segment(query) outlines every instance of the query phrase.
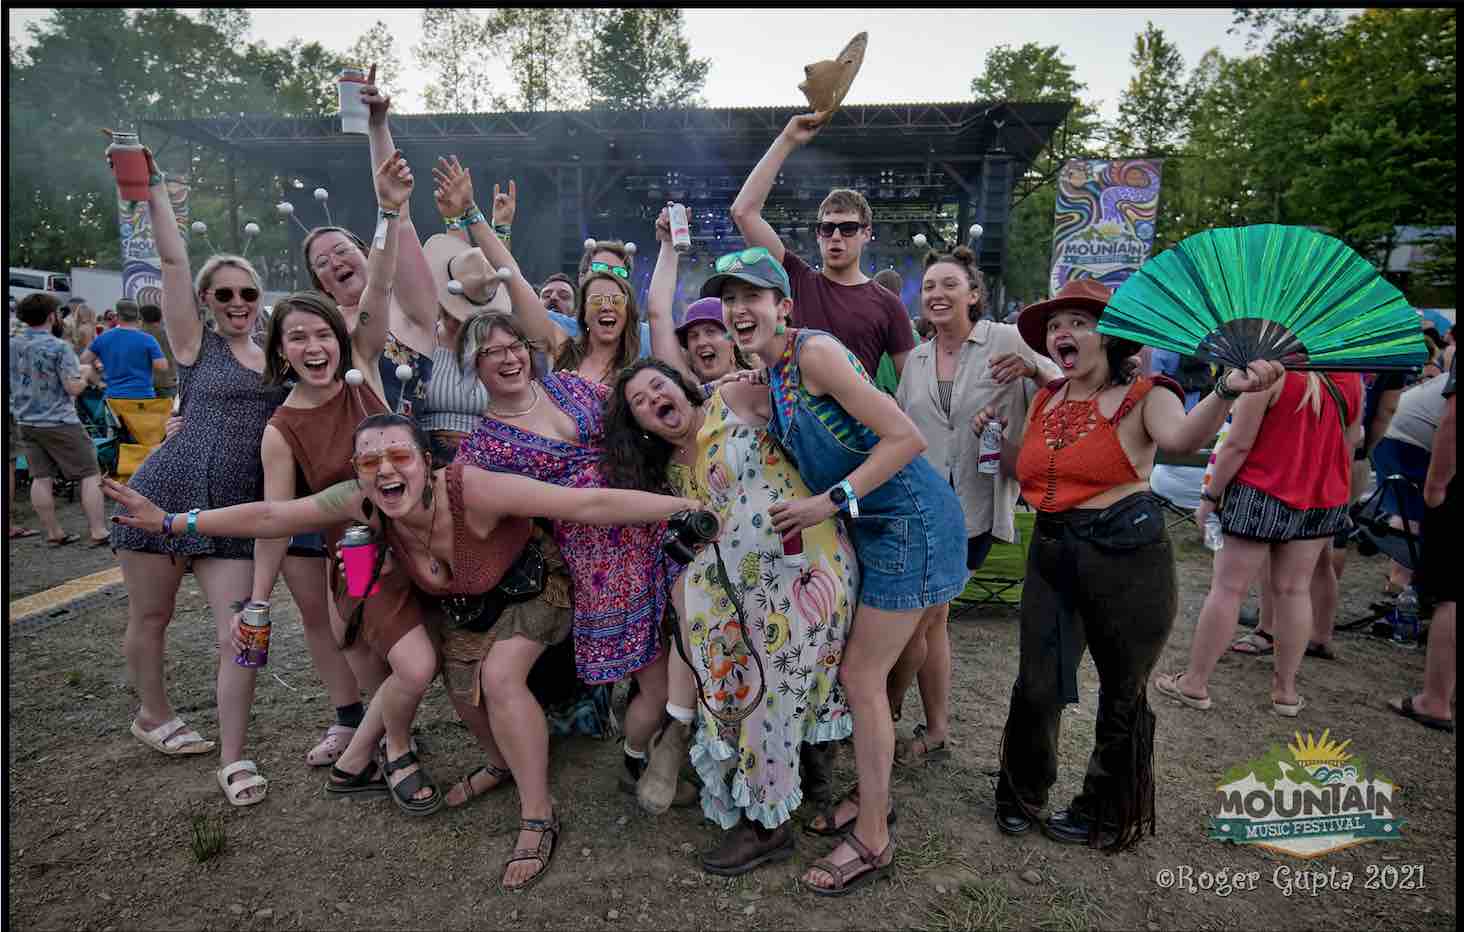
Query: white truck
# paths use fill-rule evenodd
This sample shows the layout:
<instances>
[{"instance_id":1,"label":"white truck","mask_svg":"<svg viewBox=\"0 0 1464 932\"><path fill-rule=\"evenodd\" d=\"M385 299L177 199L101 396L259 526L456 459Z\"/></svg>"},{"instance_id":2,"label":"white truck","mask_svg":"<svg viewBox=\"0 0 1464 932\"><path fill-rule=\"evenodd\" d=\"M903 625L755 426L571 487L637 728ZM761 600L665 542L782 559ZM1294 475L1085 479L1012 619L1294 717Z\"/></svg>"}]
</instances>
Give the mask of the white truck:
<instances>
[{"instance_id":1,"label":"white truck","mask_svg":"<svg viewBox=\"0 0 1464 932\"><path fill-rule=\"evenodd\" d=\"M18 301L31 293L42 292L50 293L58 297L63 302L70 297L70 286L66 273L15 267L8 267L8 295Z\"/></svg>"},{"instance_id":2,"label":"white truck","mask_svg":"<svg viewBox=\"0 0 1464 932\"><path fill-rule=\"evenodd\" d=\"M112 307L123 297L122 272L107 269L72 267L70 274L70 285L72 295L82 298L99 314Z\"/></svg>"}]
</instances>

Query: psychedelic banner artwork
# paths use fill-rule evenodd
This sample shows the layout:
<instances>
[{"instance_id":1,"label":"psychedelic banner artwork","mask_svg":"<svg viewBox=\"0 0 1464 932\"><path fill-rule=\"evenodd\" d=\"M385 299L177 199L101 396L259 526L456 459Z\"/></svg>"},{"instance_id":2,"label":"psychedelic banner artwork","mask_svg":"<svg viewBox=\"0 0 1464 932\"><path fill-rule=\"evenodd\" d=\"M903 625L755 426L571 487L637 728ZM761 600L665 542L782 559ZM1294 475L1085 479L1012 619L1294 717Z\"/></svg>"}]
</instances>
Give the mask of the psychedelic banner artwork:
<instances>
[{"instance_id":1,"label":"psychedelic banner artwork","mask_svg":"<svg viewBox=\"0 0 1464 932\"><path fill-rule=\"evenodd\" d=\"M1088 160L1076 159L1067 161L1060 172L1056 201L1050 293L1054 294L1068 281L1080 278L1095 279L1114 290L1145 260L1153 244L1162 165L1162 159Z\"/></svg>"},{"instance_id":2,"label":"psychedelic banner artwork","mask_svg":"<svg viewBox=\"0 0 1464 932\"><path fill-rule=\"evenodd\" d=\"M161 266L146 203L123 200L119 195L118 202L122 268L122 296L141 304L153 304L161 306ZM189 187L186 181L168 175L165 182L180 232L186 243L190 229L189 218Z\"/></svg>"}]
</instances>

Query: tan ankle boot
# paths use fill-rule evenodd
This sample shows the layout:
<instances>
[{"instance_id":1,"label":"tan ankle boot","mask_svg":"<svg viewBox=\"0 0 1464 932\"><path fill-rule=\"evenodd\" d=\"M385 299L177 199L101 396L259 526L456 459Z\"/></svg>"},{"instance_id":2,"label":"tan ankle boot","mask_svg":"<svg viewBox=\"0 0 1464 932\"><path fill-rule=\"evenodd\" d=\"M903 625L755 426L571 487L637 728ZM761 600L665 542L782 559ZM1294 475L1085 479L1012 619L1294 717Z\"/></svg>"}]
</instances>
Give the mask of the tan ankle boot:
<instances>
[{"instance_id":1,"label":"tan ankle boot","mask_svg":"<svg viewBox=\"0 0 1464 932\"><path fill-rule=\"evenodd\" d=\"M691 723L684 723L668 716L666 723L652 738L648 747L649 762L637 785L637 801L645 811L653 815L660 815L669 809L685 791L679 791L679 772L688 755L691 733Z\"/></svg>"}]
</instances>

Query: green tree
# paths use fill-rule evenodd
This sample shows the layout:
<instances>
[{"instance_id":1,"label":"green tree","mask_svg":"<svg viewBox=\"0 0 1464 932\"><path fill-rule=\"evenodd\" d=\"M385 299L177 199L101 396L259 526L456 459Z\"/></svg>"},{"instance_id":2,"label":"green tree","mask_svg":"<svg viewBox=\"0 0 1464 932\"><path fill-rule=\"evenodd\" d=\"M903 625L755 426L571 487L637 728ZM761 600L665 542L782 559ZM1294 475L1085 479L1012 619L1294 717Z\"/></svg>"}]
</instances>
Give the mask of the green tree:
<instances>
[{"instance_id":1,"label":"green tree","mask_svg":"<svg viewBox=\"0 0 1464 932\"><path fill-rule=\"evenodd\" d=\"M492 83L485 73L484 63L495 47L495 39L488 27L488 20L470 9L430 8L422 12L423 41L411 49L419 68L434 76L423 92L425 108L431 112L480 112L507 108L507 101L494 91Z\"/></svg>"},{"instance_id":2,"label":"green tree","mask_svg":"<svg viewBox=\"0 0 1464 932\"><path fill-rule=\"evenodd\" d=\"M613 109L655 109L698 106L711 60L694 58L684 34L683 14L680 9L653 8L615 9L602 16L590 37L576 44L576 51L593 105Z\"/></svg>"},{"instance_id":3,"label":"green tree","mask_svg":"<svg viewBox=\"0 0 1464 932\"><path fill-rule=\"evenodd\" d=\"M526 111L578 108L586 103L586 92L582 74L582 64L573 62L570 54L593 27L600 11L551 7L537 8L510 8L495 10L486 21L488 30L495 40L495 51L506 56L517 93L511 102L514 107Z\"/></svg>"},{"instance_id":4,"label":"green tree","mask_svg":"<svg viewBox=\"0 0 1464 932\"><path fill-rule=\"evenodd\" d=\"M1166 37L1162 30L1148 21L1143 32L1136 36L1130 62L1135 71L1119 104L1117 122L1114 129L1114 142L1126 152L1136 155L1160 157L1173 154L1185 135L1192 108L1191 88L1184 80L1184 61L1178 50Z\"/></svg>"},{"instance_id":5,"label":"green tree","mask_svg":"<svg viewBox=\"0 0 1464 932\"><path fill-rule=\"evenodd\" d=\"M349 47L344 56L346 60L363 69L376 65L376 83L389 96L397 96L401 90L400 82L402 67L396 48L395 37L390 27L384 21L378 20Z\"/></svg>"}]
</instances>

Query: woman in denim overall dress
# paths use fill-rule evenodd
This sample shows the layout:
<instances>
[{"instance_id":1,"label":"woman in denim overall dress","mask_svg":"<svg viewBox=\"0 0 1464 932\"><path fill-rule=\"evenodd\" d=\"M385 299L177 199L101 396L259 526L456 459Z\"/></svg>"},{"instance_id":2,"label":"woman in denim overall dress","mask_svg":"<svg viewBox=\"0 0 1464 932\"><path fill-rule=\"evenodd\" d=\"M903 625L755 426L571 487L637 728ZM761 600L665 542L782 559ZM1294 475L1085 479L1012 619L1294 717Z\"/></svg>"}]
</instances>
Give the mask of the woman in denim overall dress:
<instances>
[{"instance_id":1,"label":"woman in denim overall dress","mask_svg":"<svg viewBox=\"0 0 1464 932\"><path fill-rule=\"evenodd\" d=\"M819 331L788 330L785 323L792 308L786 272L765 248L755 247L721 257L701 296L722 298L726 323L742 352L755 352L768 367L768 432L781 444L812 493L808 498L777 504L768 510L777 531L785 537L840 513L846 514L864 580L840 675L855 719L854 740L859 784L812 833L843 838L843 843L805 874L802 883L818 895L841 895L860 883L886 873L893 858L889 785L895 734L885 685L887 676L926 609L948 603L965 588L964 525L956 495L922 457L925 440L892 399L877 390L859 364L835 338Z\"/></svg>"}]
</instances>

